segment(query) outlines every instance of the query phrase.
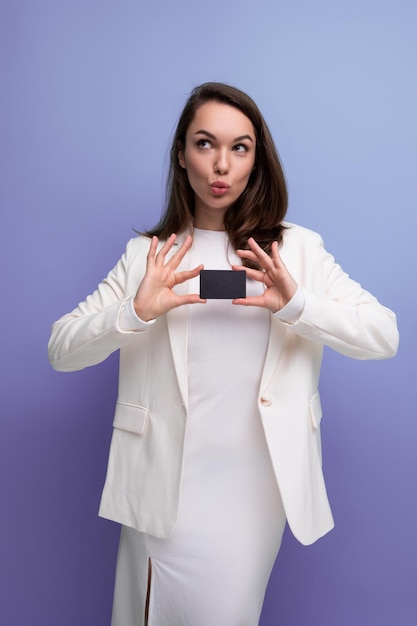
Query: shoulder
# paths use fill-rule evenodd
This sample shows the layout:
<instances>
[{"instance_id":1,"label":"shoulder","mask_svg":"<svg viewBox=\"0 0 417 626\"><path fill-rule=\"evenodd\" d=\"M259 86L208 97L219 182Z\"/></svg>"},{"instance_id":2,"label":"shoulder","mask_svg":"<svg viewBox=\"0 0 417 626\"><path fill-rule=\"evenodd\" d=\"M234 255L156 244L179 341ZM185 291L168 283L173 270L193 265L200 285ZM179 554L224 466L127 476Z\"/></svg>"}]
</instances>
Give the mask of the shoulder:
<instances>
[{"instance_id":1,"label":"shoulder","mask_svg":"<svg viewBox=\"0 0 417 626\"><path fill-rule=\"evenodd\" d=\"M123 254L119 261L119 265L123 267L125 272L132 272L138 274L140 274L146 266L147 256L149 250L151 239L143 235L138 235L138 236L131 238L127 243Z\"/></svg>"},{"instance_id":2,"label":"shoulder","mask_svg":"<svg viewBox=\"0 0 417 626\"><path fill-rule=\"evenodd\" d=\"M151 238L144 235L139 235L132 238L127 242L126 249L126 253L135 255L140 253L146 250L147 253L151 242Z\"/></svg>"},{"instance_id":3,"label":"shoulder","mask_svg":"<svg viewBox=\"0 0 417 626\"><path fill-rule=\"evenodd\" d=\"M310 229L290 222L283 222L284 229L283 232L283 245L295 245L298 243L301 245L323 246L322 238L320 234Z\"/></svg>"},{"instance_id":4,"label":"shoulder","mask_svg":"<svg viewBox=\"0 0 417 626\"><path fill-rule=\"evenodd\" d=\"M127 242L124 257L128 265L139 262L146 259L149 249L151 241L151 238L144 235L139 235L132 238Z\"/></svg>"},{"instance_id":5,"label":"shoulder","mask_svg":"<svg viewBox=\"0 0 417 626\"><path fill-rule=\"evenodd\" d=\"M321 268L323 264L323 260L326 255L322 238L317 232L309 229L289 222L285 222L282 243L280 247L280 255L290 272L294 272L297 276L301 271L304 278L307 274L321 272Z\"/></svg>"}]
</instances>

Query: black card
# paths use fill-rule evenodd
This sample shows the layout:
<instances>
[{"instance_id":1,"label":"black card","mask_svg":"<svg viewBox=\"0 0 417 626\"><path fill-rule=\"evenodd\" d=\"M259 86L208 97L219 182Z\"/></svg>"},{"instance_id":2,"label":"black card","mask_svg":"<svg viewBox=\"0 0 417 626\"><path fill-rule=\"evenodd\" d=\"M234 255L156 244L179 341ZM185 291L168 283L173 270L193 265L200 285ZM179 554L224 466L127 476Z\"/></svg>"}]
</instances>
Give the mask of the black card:
<instances>
[{"instance_id":1,"label":"black card","mask_svg":"<svg viewBox=\"0 0 417 626\"><path fill-rule=\"evenodd\" d=\"M203 299L225 299L246 298L246 272L243 270L202 270L200 273L200 297Z\"/></svg>"}]
</instances>

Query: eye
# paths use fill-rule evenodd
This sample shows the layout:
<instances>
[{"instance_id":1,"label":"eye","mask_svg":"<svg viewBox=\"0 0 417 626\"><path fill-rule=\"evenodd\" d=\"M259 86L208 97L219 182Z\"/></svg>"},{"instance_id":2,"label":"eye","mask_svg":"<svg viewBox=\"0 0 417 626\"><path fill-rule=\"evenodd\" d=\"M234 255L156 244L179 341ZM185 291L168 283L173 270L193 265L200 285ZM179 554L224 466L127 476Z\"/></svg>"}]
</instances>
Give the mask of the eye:
<instances>
[{"instance_id":1,"label":"eye","mask_svg":"<svg viewBox=\"0 0 417 626\"><path fill-rule=\"evenodd\" d=\"M202 149L209 149L213 146L211 146L211 142L207 139L201 139L197 142L197 146Z\"/></svg>"},{"instance_id":2,"label":"eye","mask_svg":"<svg viewBox=\"0 0 417 626\"><path fill-rule=\"evenodd\" d=\"M241 143L234 145L234 151L241 153L245 153L248 152L248 148L245 144Z\"/></svg>"}]
</instances>

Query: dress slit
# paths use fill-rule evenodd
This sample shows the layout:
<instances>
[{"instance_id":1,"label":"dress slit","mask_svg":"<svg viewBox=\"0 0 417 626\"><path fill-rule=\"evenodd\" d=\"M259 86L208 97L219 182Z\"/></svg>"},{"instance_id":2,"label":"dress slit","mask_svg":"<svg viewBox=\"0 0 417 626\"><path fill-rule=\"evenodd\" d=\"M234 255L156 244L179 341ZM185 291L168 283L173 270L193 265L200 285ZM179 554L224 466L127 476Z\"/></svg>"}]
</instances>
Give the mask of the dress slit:
<instances>
[{"instance_id":1,"label":"dress slit","mask_svg":"<svg viewBox=\"0 0 417 626\"><path fill-rule=\"evenodd\" d=\"M148 626L149 614L150 597L152 581L152 563L151 558L148 558L148 568L147 587L145 604L144 621L144 626Z\"/></svg>"}]
</instances>

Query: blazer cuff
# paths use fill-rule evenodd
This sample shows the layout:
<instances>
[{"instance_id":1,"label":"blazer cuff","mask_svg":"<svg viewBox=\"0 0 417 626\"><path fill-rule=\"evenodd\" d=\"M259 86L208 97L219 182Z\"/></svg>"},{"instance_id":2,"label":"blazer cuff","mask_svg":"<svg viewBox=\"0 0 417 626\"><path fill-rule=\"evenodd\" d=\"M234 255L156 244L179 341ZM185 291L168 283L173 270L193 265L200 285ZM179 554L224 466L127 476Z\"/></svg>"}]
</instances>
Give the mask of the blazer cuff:
<instances>
[{"instance_id":1,"label":"blazer cuff","mask_svg":"<svg viewBox=\"0 0 417 626\"><path fill-rule=\"evenodd\" d=\"M305 296L303 288L300 286L298 286L297 290L289 302L281 309L273 314L275 318L276 317L282 321L288 324L293 324L298 321L303 311L305 303Z\"/></svg>"},{"instance_id":2,"label":"blazer cuff","mask_svg":"<svg viewBox=\"0 0 417 626\"><path fill-rule=\"evenodd\" d=\"M155 320L151 320L147 322L140 319L137 315L134 308L133 301L133 296L125 301L122 305L119 315L119 325L121 330L125 332L141 332L145 331L148 327L155 323Z\"/></svg>"}]
</instances>

